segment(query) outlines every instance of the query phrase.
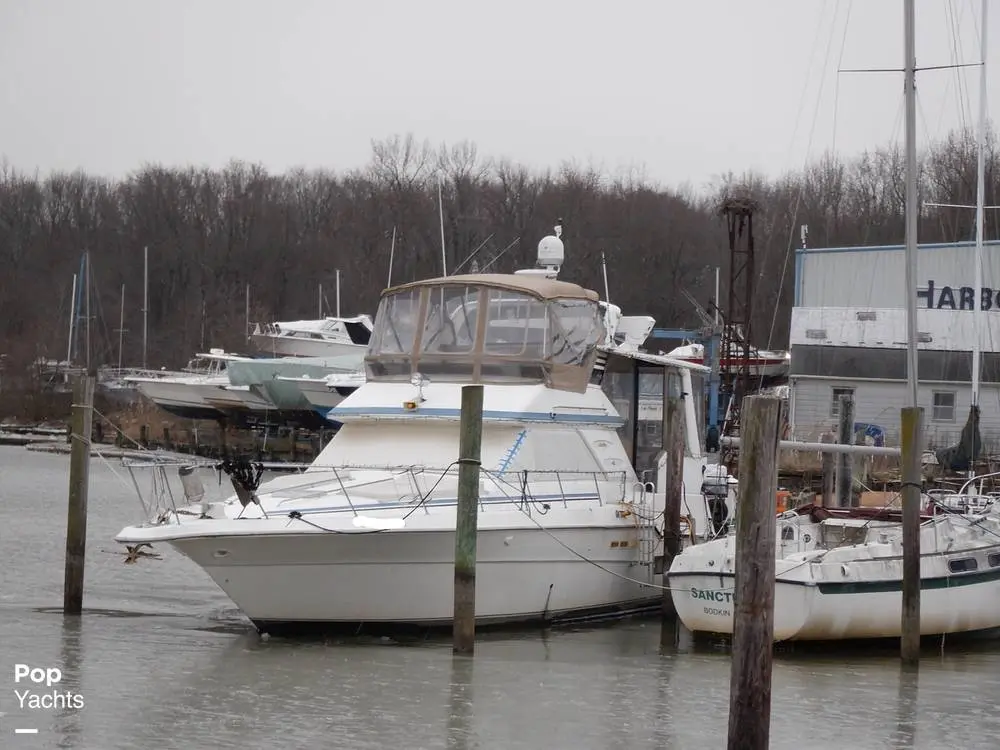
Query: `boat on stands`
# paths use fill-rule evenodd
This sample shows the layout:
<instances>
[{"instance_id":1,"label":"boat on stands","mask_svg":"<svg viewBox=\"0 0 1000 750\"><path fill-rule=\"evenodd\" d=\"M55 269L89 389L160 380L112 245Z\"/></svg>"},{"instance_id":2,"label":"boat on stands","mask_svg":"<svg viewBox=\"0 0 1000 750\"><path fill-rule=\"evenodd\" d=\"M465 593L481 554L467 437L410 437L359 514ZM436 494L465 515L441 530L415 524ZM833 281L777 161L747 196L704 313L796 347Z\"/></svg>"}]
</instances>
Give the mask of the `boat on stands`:
<instances>
[{"instance_id":1,"label":"boat on stands","mask_svg":"<svg viewBox=\"0 0 1000 750\"><path fill-rule=\"evenodd\" d=\"M221 420L235 411L263 410L274 406L247 387L232 386L226 368L231 362L247 361L252 358L227 352L213 347L209 352L196 354L182 370L172 373L152 375L127 375L122 378L123 383L132 384L147 398L165 411L181 418Z\"/></svg>"},{"instance_id":2,"label":"boat on stands","mask_svg":"<svg viewBox=\"0 0 1000 750\"><path fill-rule=\"evenodd\" d=\"M305 374L299 376L277 375L276 380L294 384L311 408L326 419L329 412L365 383L366 377L363 370L356 372L338 372L330 373L322 377L317 377Z\"/></svg>"},{"instance_id":3,"label":"boat on stands","mask_svg":"<svg viewBox=\"0 0 1000 750\"><path fill-rule=\"evenodd\" d=\"M750 356L747 362L750 377L756 379L775 379L788 377L790 369L790 352L765 350L750 347ZM686 343L666 353L669 357L701 365L711 365L705 361L705 346L699 343ZM720 365L723 369L730 368L735 371L741 367L743 362L743 347L734 342L730 347L730 354L721 358Z\"/></svg>"},{"instance_id":4,"label":"boat on stands","mask_svg":"<svg viewBox=\"0 0 1000 750\"><path fill-rule=\"evenodd\" d=\"M373 322L369 314L350 317L328 317L312 320L300 320L257 324L249 337L260 352L276 357L333 357L354 354L363 355L369 342L373 328Z\"/></svg>"},{"instance_id":5,"label":"boat on stands","mask_svg":"<svg viewBox=\"0 0 1000 750\"><path fill-rule=\"evenodd\" d=\"M735 493L719 469L712 470L716 493L701 492L709 467L700 443L701 398L708 369L639 349L655 323L650 316L626 316L591 290L558 278L565 253L560 228L539 243L537 267L508 274L453 275L396 286L383 291L365 361L366 381L329 412L342 427L305 472L262 482L252 464L224 462L236 493L214 503L192 482L193 468L179 465L189 505L176 508L166 494L143 499L150 521L124 528L115 539L126 546L170 544L202 568L262 632L291 634L313 630L450 626L452 622L460 409L463 385L483 385L482 435L477 550L476 618L478 626L564 622L621 616L661 607L662 520L666 496L667 453L662 450L661 410L647 408L656 397L679 396L686 422L683 503L687 538L703 542L719 533L716 515L731 516ZM146 465L165 475L167 464Z\"/></svg>"}]
</instances>

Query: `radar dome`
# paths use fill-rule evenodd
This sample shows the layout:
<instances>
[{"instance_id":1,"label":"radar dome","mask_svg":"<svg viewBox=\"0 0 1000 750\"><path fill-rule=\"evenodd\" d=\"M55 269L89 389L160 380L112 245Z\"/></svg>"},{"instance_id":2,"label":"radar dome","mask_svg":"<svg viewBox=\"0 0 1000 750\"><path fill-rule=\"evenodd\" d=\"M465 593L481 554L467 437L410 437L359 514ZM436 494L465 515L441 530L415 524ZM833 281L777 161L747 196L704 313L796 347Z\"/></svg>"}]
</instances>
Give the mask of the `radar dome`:
<instances>
[{"instance_id":1,"label":"radar dome","mask_svg":"<svg viewBox=\"0 0 1000 750\"><path fill-rule=\"evenodd\" d=\"M537 265L542 267L551 266L561 266L564 259L564 245L561 239L555 236L546 236L539 242L537 252Z\"/></svg>"}]
</instances>

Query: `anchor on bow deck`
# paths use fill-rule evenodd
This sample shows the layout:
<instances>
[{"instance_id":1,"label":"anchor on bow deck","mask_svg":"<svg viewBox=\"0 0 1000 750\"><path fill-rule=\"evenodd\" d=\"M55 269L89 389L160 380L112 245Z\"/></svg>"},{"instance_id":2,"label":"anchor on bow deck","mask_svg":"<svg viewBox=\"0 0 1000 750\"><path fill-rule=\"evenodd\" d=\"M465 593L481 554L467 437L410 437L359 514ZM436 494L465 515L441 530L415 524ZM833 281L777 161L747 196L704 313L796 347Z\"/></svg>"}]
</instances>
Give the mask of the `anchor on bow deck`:
<instances>
[{"instance_id":1,"label":"anchor on bow deck","mask_svg":"<svg viewBox=\"0 0 1000 750\"><path fill-rule=\"evenodd\" d=\"M263 471L263 463L252 463L242 456L231 459L226 459L217 465L218 470L229 475L237 496L244 510L250 503L254 503L260 508L265 517L268 517L260 503L256 491L260 484Z\"/></svg>"}]
</instances>

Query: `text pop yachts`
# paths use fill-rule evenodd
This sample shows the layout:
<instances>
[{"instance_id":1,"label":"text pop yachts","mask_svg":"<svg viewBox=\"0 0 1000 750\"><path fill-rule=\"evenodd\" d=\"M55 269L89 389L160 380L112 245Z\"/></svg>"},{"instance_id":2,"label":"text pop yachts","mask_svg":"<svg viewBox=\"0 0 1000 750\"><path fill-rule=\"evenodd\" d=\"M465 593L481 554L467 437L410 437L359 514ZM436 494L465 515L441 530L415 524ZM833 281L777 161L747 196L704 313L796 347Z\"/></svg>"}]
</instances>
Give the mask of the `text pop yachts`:
<instances>
[{"instance_id":1,"label":"text pop yachts","mask_svg":"<svg viewBox=\"0 0 1000 750\"><path fill-rule=\"evenodd\" d=\"M16 664L14 668L14 683L19 686L14 691L21 709L81 709L85 706L83 696L78 693L61 690L57 687L63 678L62 670L52 667L31 667L25 664ZM45 686L46 690L41 690L39 686Z\"/></svg>"}]
</instances>

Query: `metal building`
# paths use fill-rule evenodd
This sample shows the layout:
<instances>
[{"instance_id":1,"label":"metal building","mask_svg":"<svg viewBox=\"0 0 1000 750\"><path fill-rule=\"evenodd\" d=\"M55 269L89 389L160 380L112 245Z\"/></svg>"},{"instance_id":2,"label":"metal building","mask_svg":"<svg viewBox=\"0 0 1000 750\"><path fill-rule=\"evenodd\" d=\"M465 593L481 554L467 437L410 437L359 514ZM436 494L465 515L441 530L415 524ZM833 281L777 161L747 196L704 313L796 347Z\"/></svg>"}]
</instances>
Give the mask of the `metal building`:
<instances>
[{"instance_id":1,"label":"metal building","mask_svg":"<svg viewBox=\"0 0 1000 750\"><path fill-rule=\"evenodd\" d=\"M852 394L855 400L855 420L878 442L898 444L900 410L906 403L906 318L904 292L904 246L798 249L795 268L795 305L792 312L789 418L795 440L816 440L823 431L836 431L840 394ZM984 242L983 289L977 296L973 288L975 243L921 245L918 260L918 353L919 405L924 408L927 447L936 448L956 444L969 412L974 334L974 303L978 300L984 313L980 316L981 385L980 390L981 432L986 449L1000 446L1000 288L1000 242Z\"/></svg>"}]
</instances>

